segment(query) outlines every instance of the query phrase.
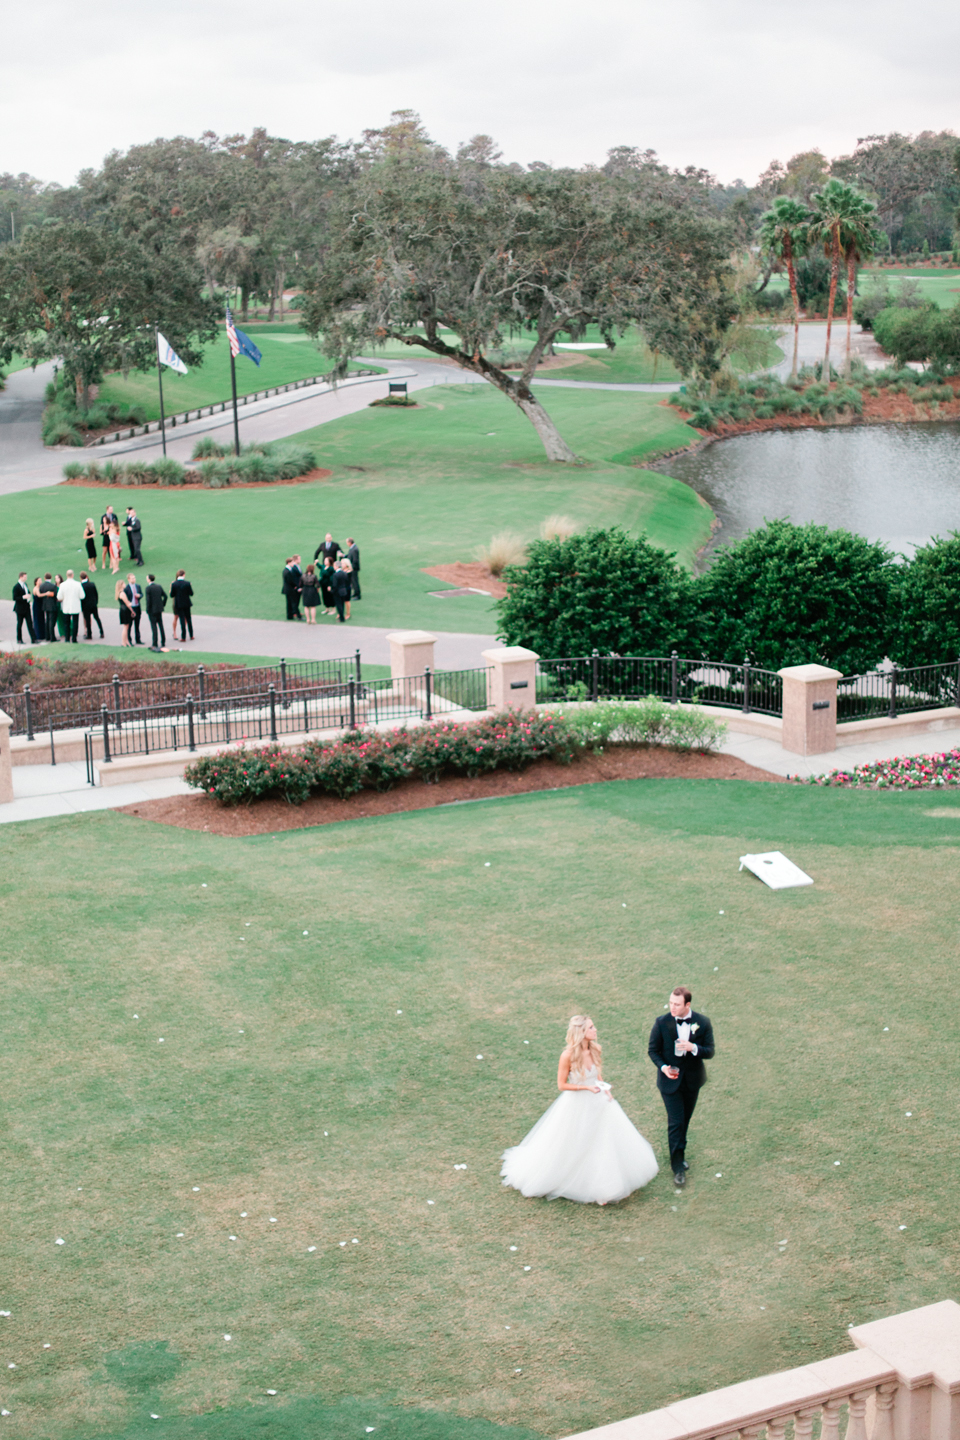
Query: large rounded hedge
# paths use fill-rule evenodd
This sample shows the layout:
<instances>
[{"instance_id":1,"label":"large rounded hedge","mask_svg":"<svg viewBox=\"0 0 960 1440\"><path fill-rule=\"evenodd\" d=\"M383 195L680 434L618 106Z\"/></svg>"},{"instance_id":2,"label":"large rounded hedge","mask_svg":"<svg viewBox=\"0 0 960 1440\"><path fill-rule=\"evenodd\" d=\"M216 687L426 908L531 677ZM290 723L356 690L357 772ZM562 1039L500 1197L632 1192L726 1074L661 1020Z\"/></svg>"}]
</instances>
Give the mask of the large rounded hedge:
<instances>
[{"instance_id":1,"label":"large rounded hedge","mask_svg":"<svg viewBox=\"0 0 960 1440\"><path fill-rule=\"evenodd\" d=\"M565 539L538 540L530 545L526 565L511 567L504 573L510 590L499 603L499 633L508 644L528 646L547 658L590 655L594 647L604 654L657 655L688 647L692 607L692 579L674 563L674 556L651 545L644 537L635 538L619 527L571 535Z\"/></svg>"},{"instance_id":2,"label":"large rounded hedge","mask_svg":"<svg viewBox=\"0 0 960 1440\"><path fill-rule=\"evenodd\" d=\"M899 665L906 667L954 661L960 657L960 534L953 532L947 539L936 537L927 545L918 548L912 560L901 568L895 603L895 621L890 653Z\"/></svg>"}]
</instances>

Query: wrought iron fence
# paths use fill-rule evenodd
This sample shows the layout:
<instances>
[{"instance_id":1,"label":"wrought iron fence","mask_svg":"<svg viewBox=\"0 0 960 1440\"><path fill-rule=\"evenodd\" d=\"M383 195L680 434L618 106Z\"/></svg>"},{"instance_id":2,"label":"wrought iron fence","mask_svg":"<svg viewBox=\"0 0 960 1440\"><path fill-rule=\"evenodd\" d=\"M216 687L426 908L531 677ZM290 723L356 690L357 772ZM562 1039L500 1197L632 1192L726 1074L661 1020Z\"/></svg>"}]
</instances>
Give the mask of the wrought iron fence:
<instances>
[{"instance_id":1,"label":"wrought iron fence","mask_svg":"<svg viewBox=\"0 0 960 1440\"><path fill-rule=\"evenodd\" d=\"M284 736L327 730L344 730L391 721L430 720L447 713L486 708L488 669L439 673L427 669L422 675L363 682L352 675L342 684L321 679L313 683L301 676L283 692L275 683L243 692L231 691L199 698L188 692L184 698L125 707L103 705L96 725L89 726L84 737L88 783L96 783L95 762L112 763L117 757L230 744L248 741L275 741Z\"/></svg>"},{"instance_id":2,"label":"wrought iron fence","mask_svg":"<svg viewBox=\"0 0 960 1440\"><path fill-rule=\"evenodd\" d=\"M838 681L837 696L837 723L876 718L895 718L899 714L960 705L960 660L949 663L902 669L892 664L888 669L845 677Z\"/></svg>"},{"instance_id":3,"label":"wrought iron fence","mask_svg":"<svg viewBox=\"0 0 960 1440\"><path fill-rule=\"evenodd\" d=\"M703 658L695 659L680 658L676 653L669 657L635 657L603 656L595 655L538 661L537 698L539 703L565 700L642 699L652 695L669 702L701 703L778 716L782 714L782 678L776 673L748 663L732 664Z\"/></svg>"},{"instance_id":4,"label":"wrought iron fence","mask_svg":"<svg viewBox=\"0 0 960 1440\"><path fill-rule=\"evenodd\" d=\"M343 687L351 677L361 681L360 650L352 656L329 660L288 662L281 658L279 665L210 670L201 665L194 670L180 674L125 680L116 672L109 681L80 687L35 689L27 684L22 691L0 696L0 708L12 716L11 734L34 739L36 732L98 726L104 705L119 717L127 710L162 716L170 704L184 706L188 693L199 707L219 702L224 697L259 693L265 698L270 684L275 687L285 708L304 693L326 686Z\"/></svg>"}]
</instances>

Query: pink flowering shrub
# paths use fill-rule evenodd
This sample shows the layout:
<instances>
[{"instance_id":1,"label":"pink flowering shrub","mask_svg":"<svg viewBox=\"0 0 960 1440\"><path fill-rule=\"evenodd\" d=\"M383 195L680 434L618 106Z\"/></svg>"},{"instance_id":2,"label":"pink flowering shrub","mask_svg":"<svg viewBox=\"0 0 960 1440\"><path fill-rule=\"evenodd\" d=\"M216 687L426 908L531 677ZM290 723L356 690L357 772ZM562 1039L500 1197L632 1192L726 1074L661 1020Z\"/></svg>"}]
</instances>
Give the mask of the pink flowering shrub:
<instances>
[{"instance_id":1,"label":"pink flowering shrub","mask_svg":"<svg viewBox=\"0 0 960 1440\"><path fill-rule=\"evenodd\" d=\"M428 783L436 782L444 772L474 776L500 768L518 770L546 755L568 764L583 747L560 716L547 712L520 714L509 712L462 724L439 724L385 733L360 730L327 745L313 740L296 749L240 747L196 760L184 773L188 783L230 806L270 794L281 795L293 804L302 804L314 790L344 798L364 788L386 790L399 781L417 773Z\"/></svg>"},{"instance_id":2,"label":"pink flowering shrub","mask_svg":"<svg viewBox=\"0 0 960 1440\"><path fill-rule=\"evenodd\" d=\"M829 773L804 779L797 777L801 782L819 786L882 789L942 789L960 785L960 749L927 755L905 756L865 764L846 770L835 770Z\"/></svg>"}]
</instances>

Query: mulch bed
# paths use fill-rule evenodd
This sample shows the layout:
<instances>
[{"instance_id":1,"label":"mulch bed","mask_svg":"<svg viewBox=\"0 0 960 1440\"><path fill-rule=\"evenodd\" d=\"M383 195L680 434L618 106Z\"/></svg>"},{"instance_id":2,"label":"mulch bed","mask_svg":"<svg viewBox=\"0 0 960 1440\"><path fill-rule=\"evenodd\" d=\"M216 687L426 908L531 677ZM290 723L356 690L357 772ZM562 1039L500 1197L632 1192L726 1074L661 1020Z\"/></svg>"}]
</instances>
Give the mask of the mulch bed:
<instances>
[{"instance_id":1,"label":"mulch bed","mask_svg":"<svg viewBox=\"0 0 960 1440\"><path fill-rule=\"evenodd\" d=\"M162 489L193 490L201 491L213 488L198 480L185 480L183 484L175 486L164 486L145 484L138 485L133 481L125 481L118 485L106 484L101 480L90 480L84 477L60 480L60 484L86 488L109 489L121 489L140 488L158 490ZM220 488L227 490L232 490L240 488L267 488L274 489L280 486L297 485L328 478L334 473L330 469L317 468L299 477L266 482L232 482Z\"/></svg>"},{"instance_id":2,"label":"mulch bed","mask_svg":"<svg viewBox=\"0 0 960 1440\"><path fill-rule=\"evenodd\" d=\"M118 808L141 819L224 836L237 837L296 829L456 803L615 780L642 779L732 779L786 783L782 777L751 766L731 756L628 746L612 748L599 755L584 755L568 766L542 759L522 772L495 771L472 780L451 775L430 786L418 779L405 780L388 792L363 791L345 800L318 794L297 808L280 799L262 799L247 806L225 807L208 795L168 797Z\"/></svg>"},{"instance_id":3,"label":"mulch bed","mask_svg":"<svg viewBox=\"0 0 960 1440\"><path fill-rule=\"evenodd\" d=\"M457 587L479 589L496 598L501 598L507 595L507 587L505 583L493 576L486 566L479 562L456 562L448 564L423 568L423 573L449 583Z\"/></svg>"},{"instance_id":4,"label":"mulch bed","mask_svg":"<svg viewBox=\"0 0 960 1440\"><path fill-rule=\"evenodd\" d=\"M881 388L877 396L863 395L863 416L846 415L828 419L818 416L784 414L746 421L718 421L715 432L697 431L708 441L771 430L810 428L833 428L844 425L856 426L896 422L910 423L960 420L960 380L949 378L942 383L952 385L955 397L953 401L939 403L933 412L925 403L915 403L908 393L890 393L887 388ZM691 413L671 406L681 418L688 420ZM640 467L653 468L654 462L639 460ZM656 463L658 468L662 457L658 455Z\"/></svg>"}]
</instances>

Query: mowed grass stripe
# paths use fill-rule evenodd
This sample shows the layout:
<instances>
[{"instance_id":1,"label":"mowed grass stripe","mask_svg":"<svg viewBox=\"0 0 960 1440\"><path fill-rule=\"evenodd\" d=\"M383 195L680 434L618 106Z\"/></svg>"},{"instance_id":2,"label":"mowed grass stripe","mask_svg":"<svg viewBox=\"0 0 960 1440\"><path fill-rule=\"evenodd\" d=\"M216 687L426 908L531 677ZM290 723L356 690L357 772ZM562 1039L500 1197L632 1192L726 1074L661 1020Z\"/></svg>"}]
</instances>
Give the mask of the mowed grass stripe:
<instances>
[{"instance_id":1,"label":"mowed grass stripe","mask_svg":"<svg viewBox=\"0 0 960 1440\"><path fill-rule=\"evenodd\" d=\"M181 832L106 813L7 830L6 1123L1 1183L8 1222L0 1239L14 1376L7 1390L32 1434L109 1434L133 1422L137 1404L105 1370L105 1357L132 1345L168 1341L182 1368L159 1389L166 1414L240 1410L276 1387L285 1400L372 1396L558 1435L842 1349L845 1325L941 1298L956 1286L957 1129L944 1121L960 1063L944 995L958 960L952 889L958 834L946 797L872 795L715 782L623 782L237 841ZM720 1046L693 1130L693 1182L678 1199L667 1173L615 1210L527 1201L498 1185L499 1156L550 1104L567 1015L587 1007L598 1021L614 1092L663 1158L664 1118L644 1049L649 1025L678 979L715 1022ZM780 847L817 879L812 889L774 894L736 866L742 852ZM932 1008L944 1013L933 1065L920 1062ZM56 856L57 882L34 901L42 856Z\"/></svg>"}]
</instances>

